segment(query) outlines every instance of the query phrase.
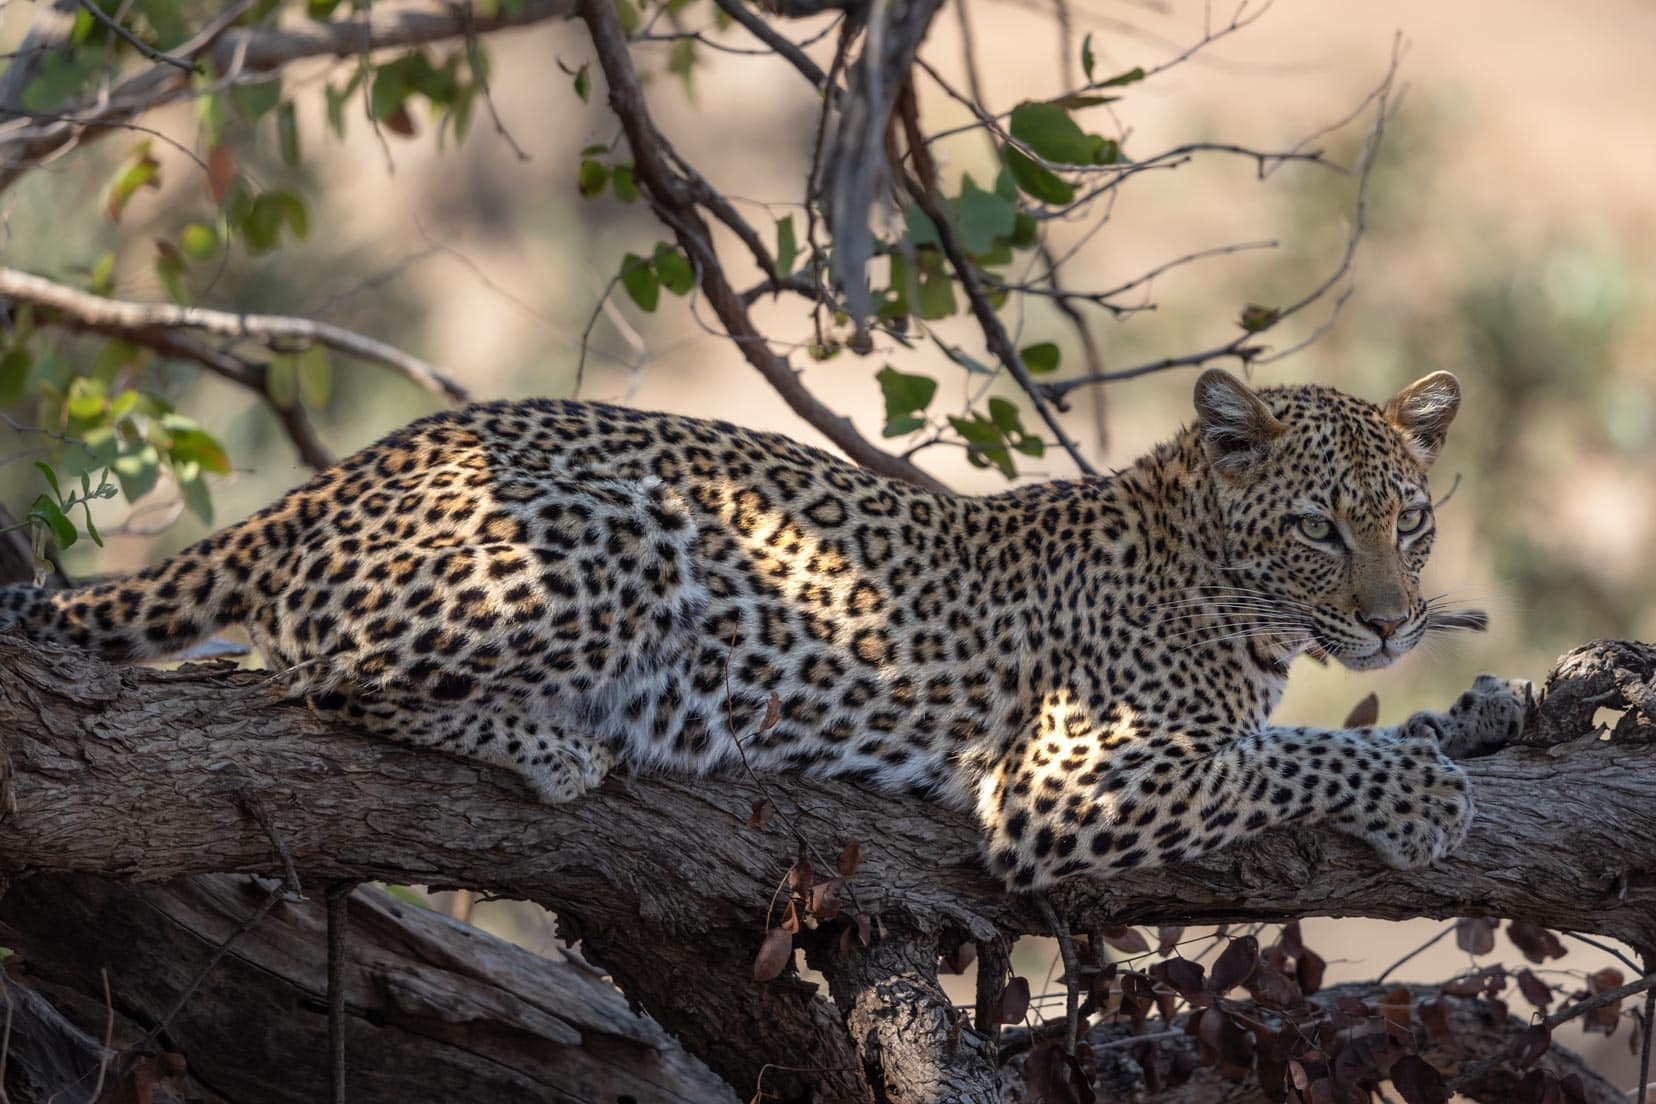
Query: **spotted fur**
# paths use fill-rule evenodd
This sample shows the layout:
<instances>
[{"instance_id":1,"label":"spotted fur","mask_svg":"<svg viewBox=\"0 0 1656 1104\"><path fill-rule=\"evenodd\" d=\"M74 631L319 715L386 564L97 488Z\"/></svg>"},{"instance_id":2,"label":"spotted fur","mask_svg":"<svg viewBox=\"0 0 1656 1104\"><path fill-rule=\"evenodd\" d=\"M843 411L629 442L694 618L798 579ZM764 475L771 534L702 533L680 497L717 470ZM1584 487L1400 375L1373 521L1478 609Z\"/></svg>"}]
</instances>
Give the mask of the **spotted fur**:
<instances>
[{"instance_id":1,"label":"spotted fur","mask_svg":"<svg viewBox=\"0 0 1656 1104\"><path fill-rule=\"evenodd\" d=\"M1465 775L1445 754L1484 751L1516 730L1524 705L1509 685L1485 679L1446 714L1420 714L1400 726L1330 731L1268 726L1292 658L1309 648L1358 669L1391 663L1435 625L1417 581L1433 532L1426 475L1460 400L1454 378L1439 372L1380 407L1320 386L1253 389L1215 370L1197 382L1197 423L1129 468L1106 478L1025 486L984 498L941 496L885 479L776 434L598 404L538 400L482 404L421 420L316 477L269 508L126 580L68 592L0 588L0 624L125 660L164 655L230 624L246 624L262 653L312 699L394 739L514 767L547 801L571 800L616 765L701 774L745 759L756 768L855 776L880 789L918 789L981 816L989 865L1016 888L1192 857L1279 823L1319 820L1368 840L1400 867L1431 862L1459 842L1472 810Z\"/></svg>"}]
</instances>

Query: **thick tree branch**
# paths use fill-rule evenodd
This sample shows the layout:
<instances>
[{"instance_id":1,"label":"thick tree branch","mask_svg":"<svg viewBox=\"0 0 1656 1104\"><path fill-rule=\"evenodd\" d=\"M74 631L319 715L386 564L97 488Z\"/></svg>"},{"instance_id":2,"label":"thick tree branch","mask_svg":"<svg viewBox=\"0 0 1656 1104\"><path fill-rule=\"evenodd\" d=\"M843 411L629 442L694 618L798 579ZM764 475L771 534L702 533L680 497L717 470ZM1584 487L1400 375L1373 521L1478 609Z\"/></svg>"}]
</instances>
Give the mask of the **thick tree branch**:
<instances>
[{"instance_id":1,"label":"thick tree branch","mask_svg":"<svg viewBox=\"0 0 1656 1104\"><path fill-rule=\"evenodd\" d=\"M629 993L733 1085L752 1085L766 1067L812 1067L811 1082L855 1099L865 1090L836 1013L796 981L747 982L776 884L797 855L793 838L742 827L763 791L745 780L641 779L566 807L539 806L516 779L488 767L359 737L301 706L275 701L263 676L196 666L175 671L112 668L89 656L0 636L0 750L13 766L16 813L0 827L0 873L85 872L147 880L210 872L279 872L284 864L263 828L244 813L244 795L258 793L291 860L306 879L355 878L474 886L542 902ZM1393 872L1363 846L1321 828L1272 832L1254 843L1167 870L1066 884L1052 896L1060 914L1079 930L1101 923L1195 923L1317 915L1420 916L1505 915L1649 946L1656 932L1656 751L1650 719L1634 712L1615 738L1511 749L1469 763L1480 811L1464 847L1432 870ZM768 785L821 851L861 839L864 864L853 881L859 904L897 932L966 932L983 944L1005 934L1045 934L1047 926L1027 901L1010 897L981 871L971 819L915 799L869 793L848 783L781 777ZM1656 648L1599 644L1594 651L1645 686L1656 671ZM688 988L677 982L716 963L723 988ZM788 1098L803 1076L771 1068L764 1084ZM1575 708L1567 676L1555 679L1548 699ZM1601 708L1623 707L1614 692L1598 698ZM835 921L809 937L835 939ZM1561 669L1584 668L1576 654Z\"/></svg>"}]
</instances>

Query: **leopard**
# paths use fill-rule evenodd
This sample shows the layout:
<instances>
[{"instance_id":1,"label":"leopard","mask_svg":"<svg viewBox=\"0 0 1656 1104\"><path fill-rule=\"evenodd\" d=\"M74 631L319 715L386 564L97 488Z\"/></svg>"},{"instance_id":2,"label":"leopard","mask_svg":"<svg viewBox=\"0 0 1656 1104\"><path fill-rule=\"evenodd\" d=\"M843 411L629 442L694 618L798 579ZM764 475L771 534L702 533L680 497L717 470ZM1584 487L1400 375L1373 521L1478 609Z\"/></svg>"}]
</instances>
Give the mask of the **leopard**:
<instances>
[{"instance_id":1,"label":"leopard","mask_svg":"<svg viewBox=\"0 0 1656 1104\"><path fill-rule=\"evenodd\" d=\"M1427 477L1462 401L1456 376L1435 371L1377 404L1319 384L1257 387L1214 367L1195 381L1193 422L1129 466L1105 475L1024 483L979 496L938 492L875 472L780 434L596 402L536 399L485 402L429 415L324 471L268 507L129 577L64 591L19 584L0 589L0 626L39 642L81 648L121 663L164 657L238 624L296 695L375 735L512 769L544 803L571 802L614 771L701 776L738 769L838 777L877 792L912 792L977 816L985 866L1015 892L1194 859L1277 826L1316 823L1366 842L1391 866L1414 869L1444 859L1465 837L1475 808L1463 760L1511 742L1535 703L1528 684L1483 675L1445 711L1420 711L1399 724L1328 728L1271 725L1296 656L1369 671L1393 664L1428 636L1478 619L1420 588L1437 525Z\"/></svg>"}]
</instances>

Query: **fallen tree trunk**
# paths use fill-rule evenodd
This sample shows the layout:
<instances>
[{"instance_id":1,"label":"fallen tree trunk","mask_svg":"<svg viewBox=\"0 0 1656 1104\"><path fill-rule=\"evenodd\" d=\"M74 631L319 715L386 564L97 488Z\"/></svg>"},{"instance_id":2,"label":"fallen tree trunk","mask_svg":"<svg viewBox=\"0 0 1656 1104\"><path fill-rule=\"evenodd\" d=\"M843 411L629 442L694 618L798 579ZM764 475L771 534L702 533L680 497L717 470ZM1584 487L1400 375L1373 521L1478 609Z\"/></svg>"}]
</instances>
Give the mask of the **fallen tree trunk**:
<instances>
[{"instance_id":1,"label":"fallen tree trunk","mask_svg":"<svg viewBox=\"0 0 1656 1104\"><path fill-rule=\"evenodd\" d=\"M567 807L540 806L513 777L476 763L421 753L338 729L305 707L274 700L262 675L203 665L174 671L112 668L93 657L0 636L0 775L9 761L15 811L0 827L0 869L24 895L34 871L90 873L142 881L218 872L281 873L289 862L308 880L367 879L473 887L538 901L557 912L562 933L608 970L622 989L747 1097L757 1085L784 1099L869 1100L868 1051L855 1049L838 1013L795 976L757 984L747 978L780 883L804 848L824 871L848 841L861 840L862 866L849 885L856 907L898 931L990 939L1049 930L1029 901L1009 897L980 870L970 818L912 799L866 793L849 784L800 779L635 780ZM1468 764L1480 807L1470 838L1453 858L1428 871L1392 872L1359 845L1317 829L1277 833L1192 864L1099 882L1072 882L1051 896L1060 915L1081 930L1102 923L1193 923L1319 915L1417 916L1504 915L1656 946L1656 760L1649 717L1631 710L1611 738L1515 748ZM1564 669L1623 672L1593 708L1623 708L1656 669L1656 648L1601 643L1570 657ZM805 836L744 827L756 803L773 796ZM1546 731L1554 701L1580 712L1568 678L1555 681L1535 731ZM837 919L797 937L811 947L837 940ZM939 1043L923 1032L916 1047L957 1046L958 1033Z\"/></svg>"}]
</instances>

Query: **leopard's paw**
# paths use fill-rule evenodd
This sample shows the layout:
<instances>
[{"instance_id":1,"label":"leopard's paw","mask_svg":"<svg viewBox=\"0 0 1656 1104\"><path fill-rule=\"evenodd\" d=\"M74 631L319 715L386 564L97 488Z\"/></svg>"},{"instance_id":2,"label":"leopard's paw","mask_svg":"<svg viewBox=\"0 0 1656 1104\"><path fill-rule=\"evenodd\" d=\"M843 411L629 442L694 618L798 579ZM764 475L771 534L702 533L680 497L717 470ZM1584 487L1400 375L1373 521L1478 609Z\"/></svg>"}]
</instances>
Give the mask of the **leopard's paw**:
<instances>
[{"instance_id":1,"label":"leopard's paw","mask_svg":"<svg viewBox=\"0 0 1656 1104\"><path fill-rule=\"evenodd\" d=\"M598 786L618 761L616 754L608 747L592 741L580 740L562 744L525 763L522 768L528 782L542 801L549 804L562 804L575 800Z\"/></svg>"},{"instance_id":2,"label":"leopard's paw","mask_svg":"<svg viewBox=\"0 0 1656 1104\"><path fill-rule=\"evenodd\" d=\"M1341 830L1369 842L1389 865L1402 870L1425 867L1453 852L1463 842L1475 814L1470 785L1463 770L1438 750L1438 715L1421 714L1407 722L1382 779L1377 781L1382 794L1378 799L1365 797L1361 811L1348 812L1337 821Z\"/></svg>"},{"instance_id":3,"label":"leopard's paw","mask_svg":"<svg viewBox=\"0 0 1656 1104\"><path fill-rule=\"evenodd\" d=\"M1436 721L1438 748L1452 759L1463 759L1487 754L1515 742L1536 710L1536 701L1533 684L1526 680L1504 680L1492 675L1485 674L1478 677L1471 688L1462 694L1446 713L1416 715Z\"/></svg>"}]
</instances>

